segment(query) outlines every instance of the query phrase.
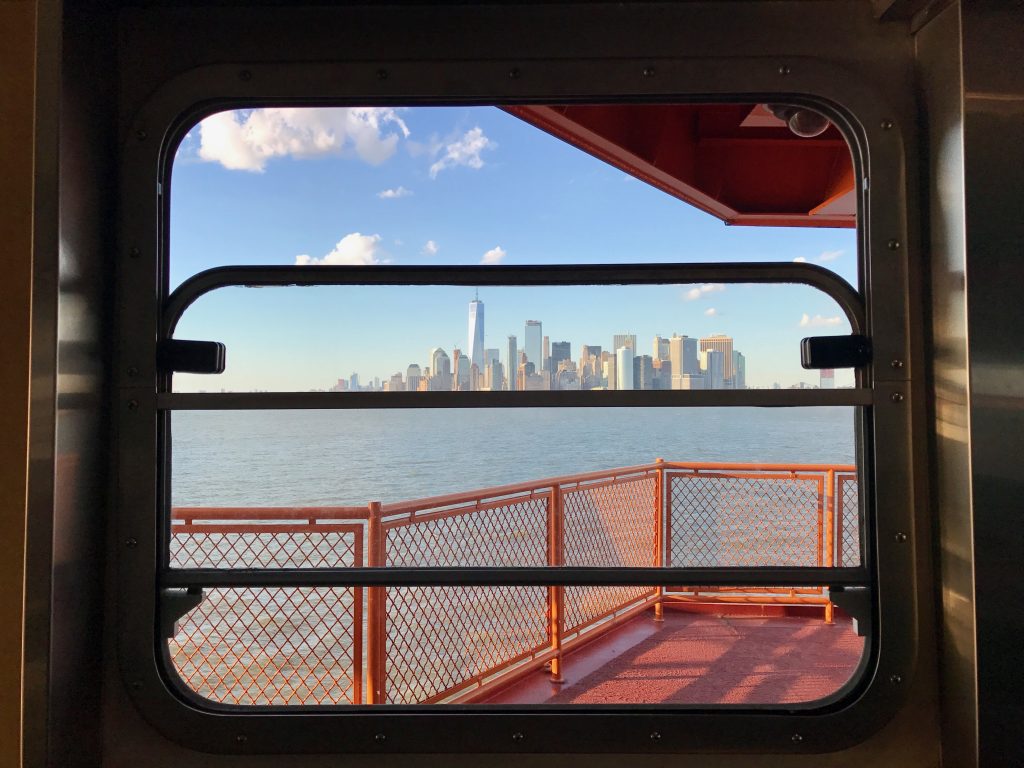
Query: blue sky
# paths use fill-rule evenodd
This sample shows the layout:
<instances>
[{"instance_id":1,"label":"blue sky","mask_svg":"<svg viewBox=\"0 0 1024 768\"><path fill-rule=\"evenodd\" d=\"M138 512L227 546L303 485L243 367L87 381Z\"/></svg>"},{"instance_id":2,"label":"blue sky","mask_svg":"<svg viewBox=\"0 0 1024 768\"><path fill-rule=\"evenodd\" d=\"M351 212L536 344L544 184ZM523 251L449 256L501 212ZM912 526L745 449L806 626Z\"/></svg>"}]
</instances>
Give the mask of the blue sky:
<instances>
[{"instance_id":1,"label":"blue sky","mask_svg":"<svg viewBox=\"0 0 1024 768\"><path fill-rule=\"evenodd\" d=\"M170 253L172 286L203 269L224 264L520 264L653 262L804 261L825 265L856 285L856 243L853 229L731 227L494 108L460 108L255 110L217 115L192 130L179 150L172 176ZM324 288L227 289L204 297L187 312L178 328L178 337L221 340L228 345L228 370L217 377L176 376L178 390L322 389L357 370L363 378L386 377L414 362L425 365L430 347L466 346L467 308L473 289L440 287ZM816 374L799 368L798 343L803 336L850 332L833 300L807 287L717 285L535 289L493 288L480 292L487 311L486 346L502 348L508 333L522 338L525 319L540 319L552 341L569 340L576 358L582 343L610 346L612 333L636 332L641 353L649 354L653 335L727 333L746 356L749 386L816 382ZM840 387L853 380L837 371Z\"/></svg>"}]
</instances>

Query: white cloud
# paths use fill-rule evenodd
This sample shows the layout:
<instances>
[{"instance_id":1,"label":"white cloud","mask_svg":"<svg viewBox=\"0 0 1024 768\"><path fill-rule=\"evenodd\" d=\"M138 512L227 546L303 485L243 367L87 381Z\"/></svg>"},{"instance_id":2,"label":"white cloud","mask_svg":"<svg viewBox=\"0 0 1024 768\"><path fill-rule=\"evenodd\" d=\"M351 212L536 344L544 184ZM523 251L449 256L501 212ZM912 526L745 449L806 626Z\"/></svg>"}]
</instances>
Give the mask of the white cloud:
<instances>
[{"instance_id":1,"label":"white cloud","mask_svg":"<svg viewBox=\"0 0 1024 768\"><path fill-rule=\"evenodd\" d=\"M716 308L711 307L705 310L704 314L709 317L715 317L721 315Z\"/></svg>"},{"instance_id":2,"label":"white cloud","mask_svg":"<svg viewBox=\"0 0 1024 768\"><path fill-rule=\"evenodd\" d=\"M828 262L833 261L842 256L846 252L843 250L828 250L822 252L817 258L817 262Z\"/></svg>"},{"instance_id":3,"label":"white cloud","mask_svg":"<svg viewBox=\"0 0 1024 768\"><path fill-rule=\"evenodd\" d=\"M268 160L275 157L310 157L326 155L340 155L350 151L366 162L377 165L388 159L395 151L400 136L409 137L409 129L393 108L271 108L218 113L203 120L199 126L200 140L199 157L205 161L218 162L227 169L263 172Z\"/></svg>"},{"instance_id":4,"label":"white cloud","mask_svg":"<svg viewBox=\"0 0 1024 768\"><path fill-rule=\"evenodd\" d=\"M437 254L439 250L439 247L436 242L432 240L428 240L423 247L421 252L423 255L432 256Z\"/></svg>"},{"instance_id":5,"label":"white cloud","mask_svg":"<svg viewBox=\"0 0 1024 768\"><path fill-rule=\"evenodd\" d=\"M684 298L688 301L698 300L708 294L722 291L726 288L724 284L716 283L708 283L692 288L684 294Z\"/></svg>"},{"instance_id":6,"label":"white cloud","mask_svg":"<svg viewBox=\"0 0 1024 768\"><path fill-rule=\"evenodd\" d=\"M796 263L807 263L807 258L806 258L802 256L792 259Z\"/></svg>"},{"instance_id":7,"label":"white cloud","mask_svg":"<svg viewBox=\"0 0 1024 768\"><path fill-rule=\"evenodd\" d=\"M483 256L480 263L486 265L491 265L499 263L504 259L507 254L507 252L499 246L496 247L487 251Z\"/></svg>"},{"instance_id":8,"label":"white cloud","mask_svg":"<svg viewBox=\"0 0 1024 768\"><path fill-rule=\"evenodd\" d=\"M366 235L356 232L345 235L337 244L332 251L320 258L314 258L306 254L295 256L295 265L371 265L383 263L378 254L381 235Z\"/></svg>"},{"instance_id":9,"label":"white cloud","mask_svg":"<svg viewBox=\"0 0 1024 768\"><path fill-rule=\"evenodd\" d=\"M829 317L825 317L819 314L810 317L808 313L804 313L799 323L800 327L811 327L834 326L842 324L842 318L838 316Z\"/></svg>"},{"instance_id":10,"label":"white cloud","mask_svg":"<svg viewBox=\"0 0 1024 768\"><path fill-rule=\"evenodd\" d=\"M379 199L395 199L413 195L413 192L403 186L392 189L386 189L376 194Z\"/></svg>"},{"instance_id":11,"label":"white cloud","mask_svg":"<svg viewBox=\"0 0 1024 768\"><path fill-rule=\"evenodd\" d=\"M448 144L443 148L445 154L430 167L429 171L431 178L435 178L443 170L454 167L463 166L475 169L480 168L485 164L480 156L485 149L496 149L497 144L485 136L481 128L475 127L468 131L460 138Z\"/></svg>"}]
</instances>

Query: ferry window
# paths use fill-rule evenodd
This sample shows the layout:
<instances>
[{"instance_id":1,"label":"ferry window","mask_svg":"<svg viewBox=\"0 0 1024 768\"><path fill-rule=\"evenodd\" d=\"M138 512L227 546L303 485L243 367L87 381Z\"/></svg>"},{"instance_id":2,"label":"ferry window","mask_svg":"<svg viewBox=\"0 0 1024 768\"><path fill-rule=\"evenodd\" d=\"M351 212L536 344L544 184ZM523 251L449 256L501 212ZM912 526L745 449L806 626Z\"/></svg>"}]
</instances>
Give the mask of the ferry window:
<instances>
[{"instance_id":1,"label":"ferry window","mask_svg":"<svg viewBox=\"0 0 1024 768\"><path fill-rule=\"evenodd\" d=\"M168 169L168 234L163 253L155 475L156 646L163 681L193 711L244 718L284 712L335 715L357 730L415 713L543 712L553 718L649 712L665 717L702 713L827 716L863 687L878 649L871 572L873 412L854 161L844 135L820 113L796 104L677 104L479 107L256 107L214 112L184 131ZM765 185L748 174L731 186L713 173L750 162L760 150L766 177L802 152L807 166L826 168L815 188L780 174L772 211L760 207ZM826 368L800 345L817 336L837 361ZM817 126L800 134L790 119L798 112Z\"/></svg>"}]
</instances>

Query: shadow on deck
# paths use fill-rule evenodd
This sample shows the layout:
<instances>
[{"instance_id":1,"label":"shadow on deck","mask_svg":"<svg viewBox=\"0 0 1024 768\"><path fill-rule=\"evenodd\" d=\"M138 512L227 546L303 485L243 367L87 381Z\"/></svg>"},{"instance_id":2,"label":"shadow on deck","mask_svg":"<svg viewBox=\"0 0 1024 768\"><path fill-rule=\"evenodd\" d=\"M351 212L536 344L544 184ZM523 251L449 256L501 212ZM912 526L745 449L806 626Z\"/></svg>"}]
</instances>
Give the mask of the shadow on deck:
<instances>
[{"instance_id":1,"label":"shadow on deck","mask_svg":"<svg viewBox=\"0 0 1024 768\"><path fill-rule=\"evenodd\" d=\"M857 636L848 617L837 616L833 625L816 618L775 611L768 615L694 612L666 607L664 622L654 622L652 610L564 656L564 684L553 684L547 674L537 672L477 702L491 704L624 704L661 703L684 704L779 704L815 701L833 693L851 678L864 652L864 639Z\"/></svg>"}]
</instances>

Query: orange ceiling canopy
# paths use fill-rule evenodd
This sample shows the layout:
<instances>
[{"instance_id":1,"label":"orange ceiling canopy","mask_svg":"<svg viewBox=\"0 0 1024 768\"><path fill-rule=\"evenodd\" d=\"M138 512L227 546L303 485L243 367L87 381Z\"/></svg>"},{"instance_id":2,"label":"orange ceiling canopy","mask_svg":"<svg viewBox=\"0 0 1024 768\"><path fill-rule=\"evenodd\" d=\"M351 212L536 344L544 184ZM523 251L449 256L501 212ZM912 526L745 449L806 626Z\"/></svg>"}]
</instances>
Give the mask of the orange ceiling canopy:
<instances>
[{"instance_id":1,"label":"orange ceiling canopy","mask_svg":"<svg viewBox=\"0 0 1024 768\"><path fill-rule=\"evenodd\" d=\"M615 105L505 106L509 113L732 225L824 227L856 227L855 176L848 144L833 124L816 137L799 136L763 105L727 104L645 105L623 104Z\"/></svg>"}]
</instances>

